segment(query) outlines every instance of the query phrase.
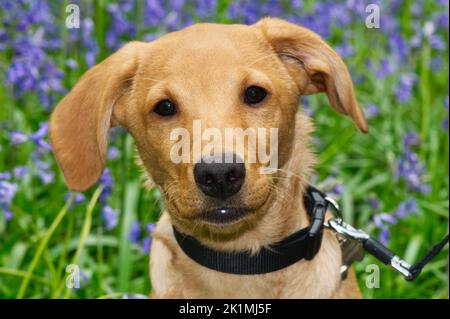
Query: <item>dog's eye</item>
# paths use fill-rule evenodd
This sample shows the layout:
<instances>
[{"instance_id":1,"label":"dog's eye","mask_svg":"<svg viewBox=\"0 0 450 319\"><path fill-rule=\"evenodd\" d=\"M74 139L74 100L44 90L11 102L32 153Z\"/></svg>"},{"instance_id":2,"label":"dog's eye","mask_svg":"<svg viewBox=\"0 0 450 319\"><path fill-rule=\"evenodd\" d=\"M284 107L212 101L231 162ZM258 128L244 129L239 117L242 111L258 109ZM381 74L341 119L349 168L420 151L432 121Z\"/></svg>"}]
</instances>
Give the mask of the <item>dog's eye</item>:
<instances>
[{"instance_id":1,"label":"dog's eye","mask_svg":"<svg viewBox=\"0 0 450 319\"><path fill-rule=\"evenodd\" d=\"M267 91L264 89L260 87L256 86L251 86L246 89L244 97L244 102L249 105L252 105L257 104L263 101L267 95Z\"/></svg>"},{"instance_id":2,"label":"dog's eye","mask_svg":"<svg viewBox=\"0 0 450 319\"><path fill-rule=\"evenodd\" d=\"M159 102L157 104L153 111L158 114L162 116L169 116L174 115L177 111L175 104L171 101L166 99Z\"/></svg>"}]
</instances>

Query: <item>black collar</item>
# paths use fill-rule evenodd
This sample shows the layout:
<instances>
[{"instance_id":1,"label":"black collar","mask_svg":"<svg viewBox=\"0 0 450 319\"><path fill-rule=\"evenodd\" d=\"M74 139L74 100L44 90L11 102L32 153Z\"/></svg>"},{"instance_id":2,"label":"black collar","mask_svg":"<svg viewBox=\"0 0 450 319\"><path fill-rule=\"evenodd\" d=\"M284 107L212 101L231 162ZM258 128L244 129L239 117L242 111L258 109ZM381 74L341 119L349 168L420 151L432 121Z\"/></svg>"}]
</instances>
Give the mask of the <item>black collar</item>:
<instances>
[{"instance_id":1,"label":"black collar","mask_svg":"<svg viewBox=\"0 0 450 319\"><path fill-rule=\"evenodd\" d=\"M311 225L290 235L281 241L272 245L268 248L262 247L257 255L251 255L248 251L238 252L226 252L214 250L203 245L193 237L182 234L175 227L173 228L176 240L183 251L192 259L201 265L208 268L225 273L247 275L268 273L285 268L303 259L310 260L316 255L320 248L322 239L324 219L328 204L323 193L311 186L308 186L304 195L304 204L311 221Z\"/></svg>"}]
</instances>

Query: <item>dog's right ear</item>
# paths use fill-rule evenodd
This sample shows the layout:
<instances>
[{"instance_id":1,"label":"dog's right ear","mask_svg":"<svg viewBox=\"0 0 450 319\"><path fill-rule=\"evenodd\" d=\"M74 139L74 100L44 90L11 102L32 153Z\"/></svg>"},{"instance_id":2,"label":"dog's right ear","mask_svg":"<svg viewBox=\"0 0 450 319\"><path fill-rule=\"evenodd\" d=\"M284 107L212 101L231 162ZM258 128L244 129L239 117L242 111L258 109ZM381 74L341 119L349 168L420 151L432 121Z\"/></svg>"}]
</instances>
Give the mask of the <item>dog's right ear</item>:
<instances>
[{"instance_id":1,"label":"dog's right ear","mask_svg":"<svg viewBox=\"0 0 450 319\"><path fill-rule=\"evenodd\" d=\"M121 124L120 109L124 107L127 101L124 95L129 90L138 67L139 51L147 44L139 42L131 42L96 66L87 71L79 80L74 87L59 103L51 116L50 125L50 138L57 161L62 171L69 188L75 191L83 191L93 185L99 178L104 168L107 149L109 130L112 124Z\"/></svg>"}]
</instances>

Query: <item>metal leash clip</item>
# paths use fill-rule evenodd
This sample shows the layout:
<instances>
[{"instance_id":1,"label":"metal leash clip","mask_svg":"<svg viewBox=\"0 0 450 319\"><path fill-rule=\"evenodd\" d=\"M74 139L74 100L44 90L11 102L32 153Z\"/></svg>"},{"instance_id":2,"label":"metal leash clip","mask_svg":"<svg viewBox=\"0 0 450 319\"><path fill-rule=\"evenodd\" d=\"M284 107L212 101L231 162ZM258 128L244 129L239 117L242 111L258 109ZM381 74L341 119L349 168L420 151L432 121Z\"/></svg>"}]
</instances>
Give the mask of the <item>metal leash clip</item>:
<instances>
[{"instance_id":1,"label":"metal leash clip","mask_svg":"<svg viewBox=\"0 0 450 319\"><path fill-rule=\"evenodd\" d=\"M333 199L326 197L326 199L336 212L339 217L325 221L325 226L331 229L342 236L348 239L359 242L363 250L367 251L369 253L385 264L390 266L402 274L407 280L412 281L418 276L424 267L435 255L439 253L449 240L449 236L448 234L441 242L434 246L426 256L418 263L412 266L409 263L402 259L378 241L372 238L365 232L363 230L357 229L343 221L339 206ZM350 267L344 263L344 266ZM345 256L343 256L344 262L345 260Z\"/></svg>"}]
</instances>

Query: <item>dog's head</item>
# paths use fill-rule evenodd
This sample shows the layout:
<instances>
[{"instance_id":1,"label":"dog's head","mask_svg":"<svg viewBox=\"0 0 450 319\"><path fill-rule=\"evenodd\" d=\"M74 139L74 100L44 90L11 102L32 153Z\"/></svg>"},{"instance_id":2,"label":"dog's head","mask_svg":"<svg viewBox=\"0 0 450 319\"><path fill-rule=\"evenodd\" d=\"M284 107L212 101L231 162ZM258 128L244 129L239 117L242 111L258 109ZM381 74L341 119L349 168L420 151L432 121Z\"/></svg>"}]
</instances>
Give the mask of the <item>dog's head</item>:
<instances>
[{"instance_id":1,"label":"dog's head","mask_svg":"<svg viewBox=\"0 0 450 319\"><path fill-rule=\"evenodd\" d=\"M340 57L315 33L281 20L266 18L252 26L200 24L166 35L151 43L131 42L84 74L72 90L58 105L51 118L50 134L57 160L71 189L81 191L95 183L104 169L109 128L120 124L134 137L141 160L152 179L161 188L169 212L176 223L221 232L235 230L260 217L256 213L270 198L277 180L273 174L261 174L261 169L267 168L268 162L253 154L262 147L261 141L266 142L265 154L276 153L279 168L289 160L294 140L295 115L301 96L325 91L332 107L339 112L350 116L362 132L367 132L366 122L356 100L349 72ZM257 145L229 149L224 141L231 128L242 130L248 142L256 132ZM203 149L196 153L196 131L208 129L212 129L202 140L213 140L221 151L208 152ZM276 143L272 145L270 129L276 129ZM257 128L266 128L265 136Z\"/></svg>"}]
</instances>

